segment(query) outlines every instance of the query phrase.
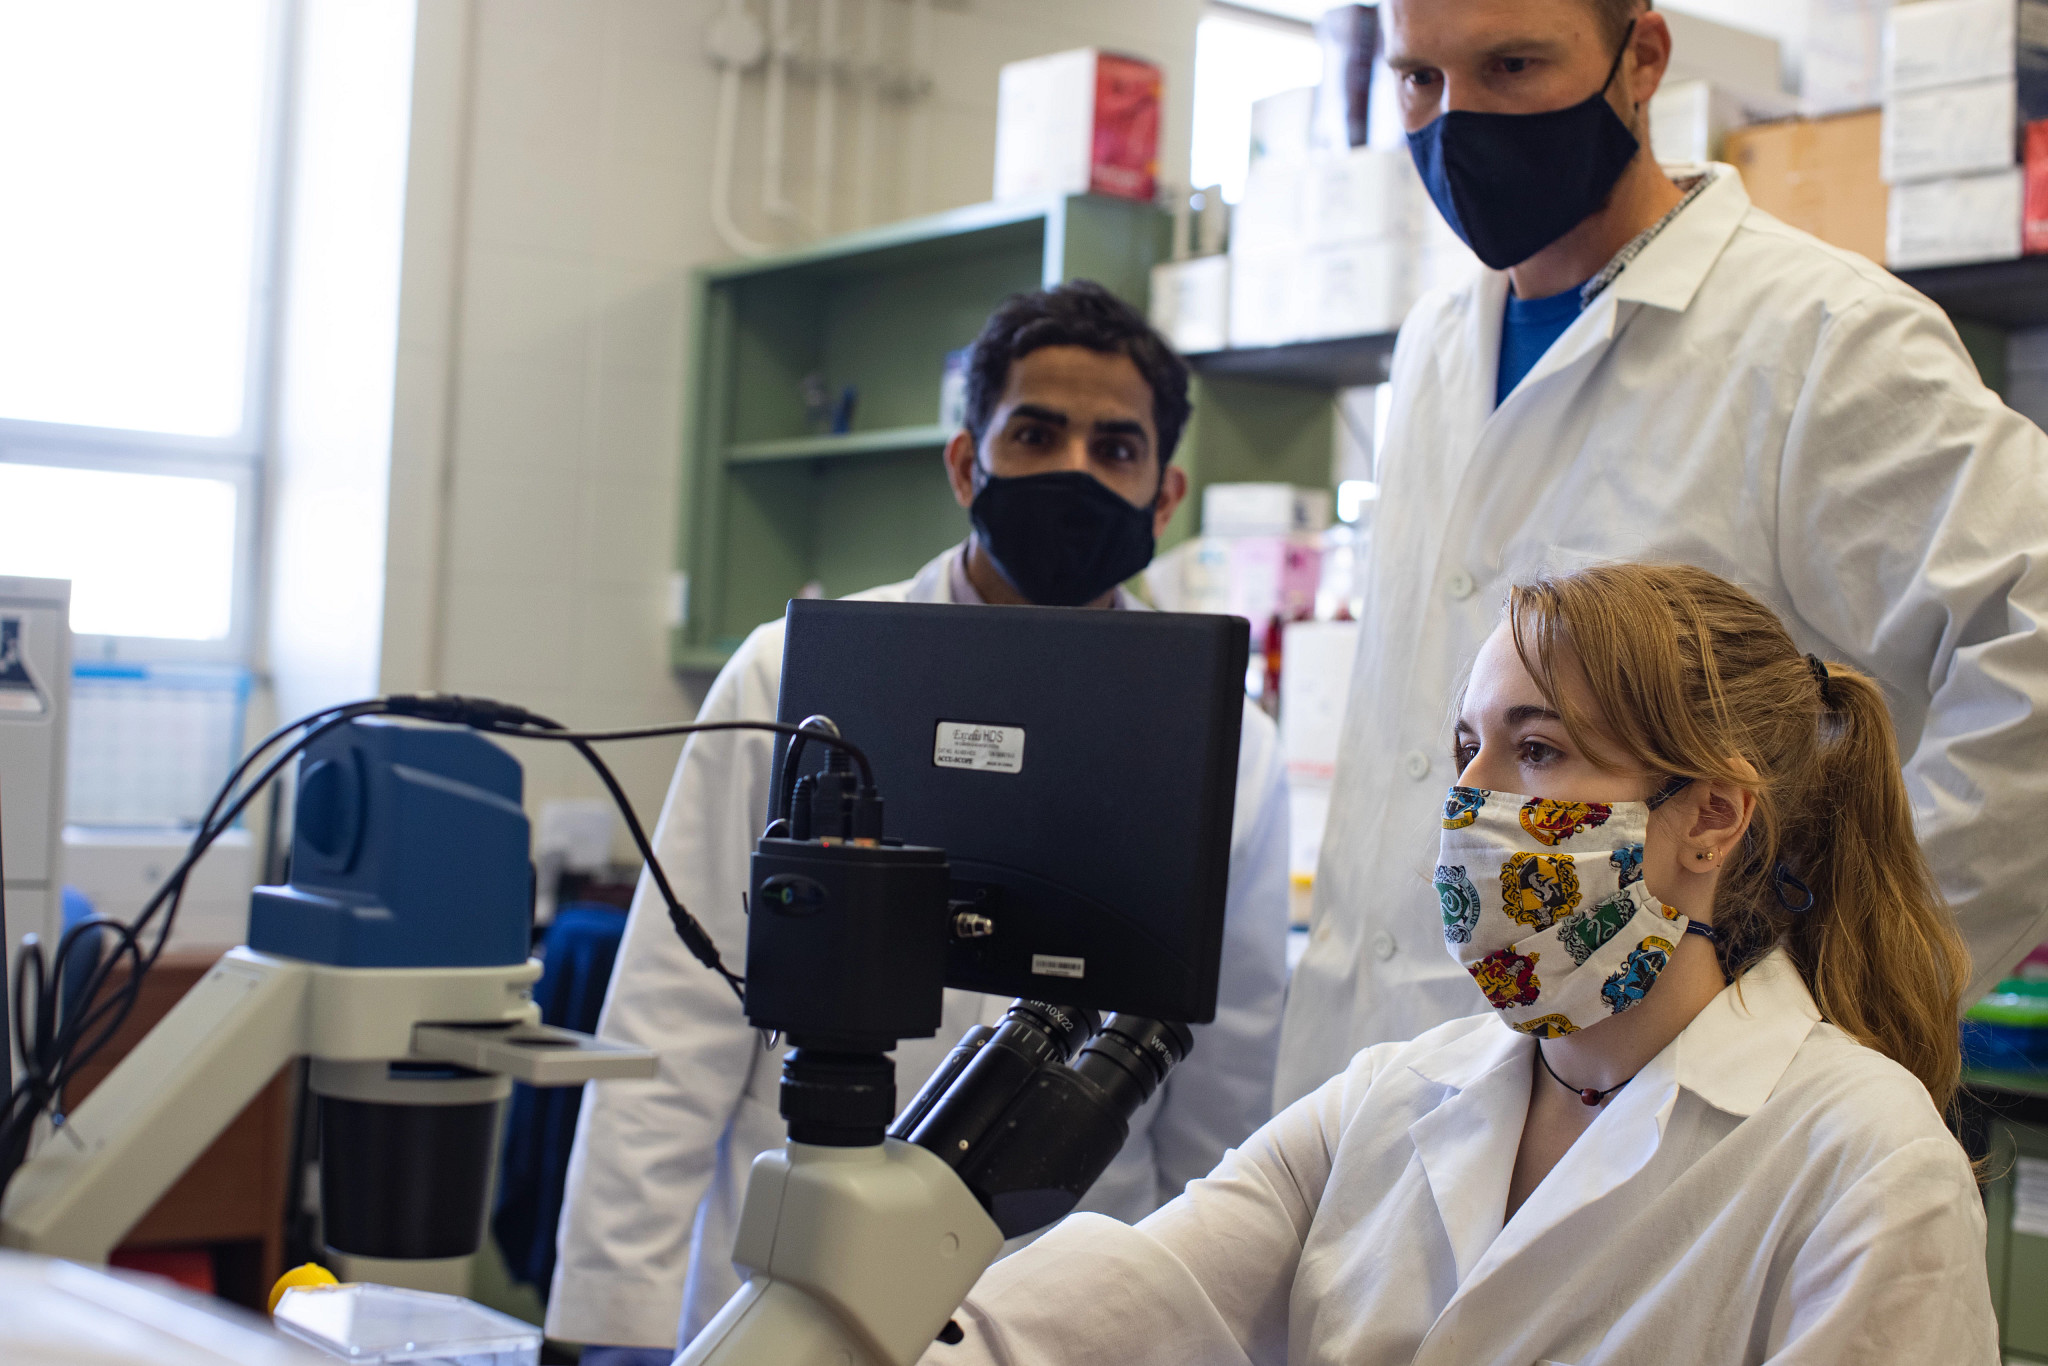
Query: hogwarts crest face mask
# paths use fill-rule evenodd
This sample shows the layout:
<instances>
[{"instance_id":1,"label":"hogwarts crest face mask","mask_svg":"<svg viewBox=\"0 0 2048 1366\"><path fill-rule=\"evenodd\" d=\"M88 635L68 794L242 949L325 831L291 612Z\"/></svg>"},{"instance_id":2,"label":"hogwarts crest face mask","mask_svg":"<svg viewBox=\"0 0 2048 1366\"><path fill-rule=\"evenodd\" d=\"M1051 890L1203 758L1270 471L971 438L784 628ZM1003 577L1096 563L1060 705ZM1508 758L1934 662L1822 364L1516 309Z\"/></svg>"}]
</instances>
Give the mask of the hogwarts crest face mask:
<instances>
[{"instance_id":1,"label":"hogwarts crest face mask","mask_svg":"<svg viewBox=\"0 0 2048 1366\"><path fill-rule=\"evenodd\" d=\"M1511 1028L1543 1037L1559 1037L1626 1010L1642 999L1668 964L1689 922L1649 893L1642 879L1643 848L1650 807L1644 803L1581 804L1452 786L1445 802L1439 862L1434 875L1448 948Z\"/></svg>"}]
</instances>

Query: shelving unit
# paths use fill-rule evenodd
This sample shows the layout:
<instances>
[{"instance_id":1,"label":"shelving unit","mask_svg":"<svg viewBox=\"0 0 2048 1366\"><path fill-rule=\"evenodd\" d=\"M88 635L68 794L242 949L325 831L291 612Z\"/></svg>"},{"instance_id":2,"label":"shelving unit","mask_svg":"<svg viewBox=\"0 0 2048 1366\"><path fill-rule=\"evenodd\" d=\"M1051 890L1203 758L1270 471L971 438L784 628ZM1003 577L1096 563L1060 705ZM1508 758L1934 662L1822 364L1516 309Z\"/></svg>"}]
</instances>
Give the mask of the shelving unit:
<instances>
[{"instance_id":1,"label":"shelving unit","mask_svg":"<svg viewBox=\"0 0 2048 1366\"><path fill-rule=\"evenodd\" d=\"M1166 254L1171 220L1153 206L1099 196L1074 197L976 206L819 243L787 254L701 270L695 282L692 366L685 413L679 570L686 576L684 623L672 635L672 663L685 671L715 670L755 625L780 615L787 600L813 581L835 596L905 577L965 533L966 520L936 462L951 432L935 424L945 354L970 343L995 305L1012 293L1079 278L1093 278L1143 308L1152 265ZM834 395L850 384L858 391L851 432L833 435L808 430L800 386L815 373Z\"/></svg>"}]
</instances>

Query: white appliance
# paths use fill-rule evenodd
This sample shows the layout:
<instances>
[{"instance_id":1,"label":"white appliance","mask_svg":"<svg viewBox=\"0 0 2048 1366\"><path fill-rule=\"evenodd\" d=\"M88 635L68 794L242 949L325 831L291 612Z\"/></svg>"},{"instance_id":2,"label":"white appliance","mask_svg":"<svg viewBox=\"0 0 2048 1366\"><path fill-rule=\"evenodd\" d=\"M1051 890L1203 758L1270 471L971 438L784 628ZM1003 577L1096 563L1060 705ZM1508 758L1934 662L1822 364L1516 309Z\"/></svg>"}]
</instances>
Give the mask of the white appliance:
<instances>
[{"instance_id":1,"label":"white appliance","mask_svg":"<svg viewBox=\"0 0 2048 1366\"><path fill-rule=\"evenodd\" d=\"M10 999L22 935L33 932L53 948L61 922L58 853L64 810L71 638L68 620L69 580L0 576L0 865L4 865L4 921L0 927L6 941L6 986L0 989L0 1000Z\"/></svg>"}]
</instances>

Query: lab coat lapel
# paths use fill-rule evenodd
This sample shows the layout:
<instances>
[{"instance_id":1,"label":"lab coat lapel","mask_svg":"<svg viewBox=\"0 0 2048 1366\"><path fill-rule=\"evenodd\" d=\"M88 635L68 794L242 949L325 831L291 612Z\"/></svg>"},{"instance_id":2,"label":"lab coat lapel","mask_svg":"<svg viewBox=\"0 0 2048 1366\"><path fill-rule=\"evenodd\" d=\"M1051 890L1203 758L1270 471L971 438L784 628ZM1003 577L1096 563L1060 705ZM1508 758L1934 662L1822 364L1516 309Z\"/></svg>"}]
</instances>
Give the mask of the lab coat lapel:
<instances>
[{"instance_id":1,"label":"lab coat lapel","mask_svg":"<svg viewBox=\"0 0 2048 1366\"><path fill-rule=\"evenodd\" d=\"M1455 1093L1412 1124L1408 1130L1453 1253L1460 1284L1465 1283L1501 1230L1508 1186L1526 1112L1530 1081L1529 1043L1503 1028L1476 1033L1416 1064L1413 1069L1425 1079L1456 1088Z\"/></svg>"},{"instance_id":2,"label":"lab coat lapel","mask_svg":"<svg viewBox=\"0 0 2048 1366\"><path fill-rule=\"evenodd\" d=\"M1573 1215L1613 1192L1645 1167L1656 1152L1677 1099L1677 1048L1675 1042L1647 1064L1565 1154L1485 1251L1472 1275L1464 1280L1446 1315L1492 1276L1531 1254L1539 1241Z\"/></svg>"}]
</instances>

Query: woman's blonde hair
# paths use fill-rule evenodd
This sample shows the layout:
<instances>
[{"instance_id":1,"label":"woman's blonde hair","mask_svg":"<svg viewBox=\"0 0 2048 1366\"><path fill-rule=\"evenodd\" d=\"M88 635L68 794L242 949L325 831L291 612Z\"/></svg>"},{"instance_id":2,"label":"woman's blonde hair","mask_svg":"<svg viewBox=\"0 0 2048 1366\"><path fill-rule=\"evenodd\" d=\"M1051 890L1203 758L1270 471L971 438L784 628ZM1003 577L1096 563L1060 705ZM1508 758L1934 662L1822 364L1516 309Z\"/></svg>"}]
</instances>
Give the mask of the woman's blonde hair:
<instances>
[{"instance_id":1,"label":"woman's blonde hair","mask_svg":"<svg viewBox=\"0 0 2048 1366\"><path fill-rule=\"evenodd\" d=\"M1713 910L1725 969L1732 978L1776 945L1785 945L1825 1019L1912 1071L1944 1113L1954 1100L1960 1073L1958 1018L1969 958L1917 843L1888 709L1878 685L1856 670L1804 656L1771 610L1742 589L1698 567L1631 563L1603 565L1513 588L1507 615L1519 654L1583 752L1657 775L1729 784L1753 792L1757 803L1749 831L1720 878ZM1565 670L1581 675L1599 715L1573 714Z\"/></svg>"}]
</instances>

